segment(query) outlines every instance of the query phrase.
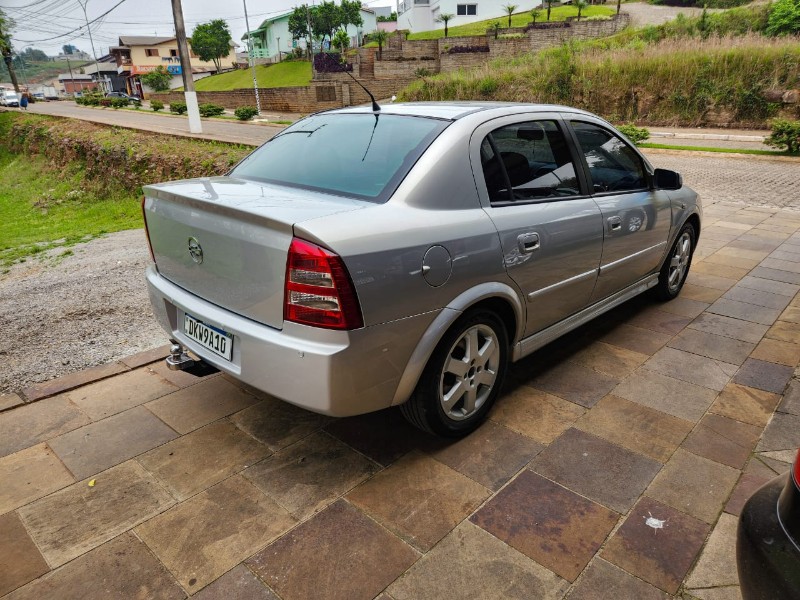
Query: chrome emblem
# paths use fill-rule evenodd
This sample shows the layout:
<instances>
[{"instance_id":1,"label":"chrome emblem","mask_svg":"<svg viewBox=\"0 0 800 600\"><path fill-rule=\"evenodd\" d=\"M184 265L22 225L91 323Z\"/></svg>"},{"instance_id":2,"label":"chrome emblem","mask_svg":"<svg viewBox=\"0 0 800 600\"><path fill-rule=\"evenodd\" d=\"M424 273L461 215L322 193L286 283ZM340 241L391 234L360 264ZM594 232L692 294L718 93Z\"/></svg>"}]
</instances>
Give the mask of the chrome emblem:
<instances>
[{"instance_id":1,"label":"chrome emblem","mask_svg":"<svg viewBox=\"0 0 800 600\"><path fill-rule=\"evenodd\" d=\"M203 262L203 251L197 239L191 236L188 240L189 253L192 259L195 263L200 264Z\"/></svg>"}]
</instances>

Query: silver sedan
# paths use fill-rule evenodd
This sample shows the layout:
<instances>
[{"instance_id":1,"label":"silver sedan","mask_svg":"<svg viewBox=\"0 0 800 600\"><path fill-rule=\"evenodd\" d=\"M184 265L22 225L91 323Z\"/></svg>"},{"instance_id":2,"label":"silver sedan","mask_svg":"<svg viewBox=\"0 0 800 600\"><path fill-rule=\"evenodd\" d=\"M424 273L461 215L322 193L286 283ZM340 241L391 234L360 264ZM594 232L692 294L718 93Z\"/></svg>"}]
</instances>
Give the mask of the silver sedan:
<instances>
[{"instance_id":1,"label":"silver sedan","mask_svg":"<svg viewBox=\"0 0 800 600\"><path fill-rule=\"evenodd\" d=\"M184 350L256 388L310 410L334 416L354 415L397 405L412 423L433 433L457 438L479 426L499 394L507 365L648 289L663 302L679 295L700 233L702 209L697 196L675 172L655 168L609 123L587 112L561 106L484 103L421 103L345 109L315 114L294 124L252 153L225 176L145 186L143 206L153 260L146 274L155 315L176 345L170 361L174 369L191 363Z\"/></svg>"}]
</instances>

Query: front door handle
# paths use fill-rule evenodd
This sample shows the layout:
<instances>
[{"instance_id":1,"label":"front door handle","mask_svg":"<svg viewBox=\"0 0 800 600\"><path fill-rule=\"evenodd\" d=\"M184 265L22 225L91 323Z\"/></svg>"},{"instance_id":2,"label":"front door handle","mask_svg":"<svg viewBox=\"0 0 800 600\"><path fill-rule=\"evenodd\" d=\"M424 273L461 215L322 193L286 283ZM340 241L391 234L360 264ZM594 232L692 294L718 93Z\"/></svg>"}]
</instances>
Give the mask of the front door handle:
<instances>
[{"instance_id":1,"label":"front door handle","mask_svg":"<svg viewBox=\"0 0 800 600\"><path fill-rule=\"evenodd\" d=\"M530 232L528 233L520 234L518 237L518 244L520 252L524 254L534 252L540 248L540 241L538 233L534 232Z\"/></svg>"},{"instance_id":2,"label":"front door handle","mask_svg":"<svg viewBox=\"0 0 800 600\"><path fill-rule=\"evenodd\" d=\"M607 221L610 231L615 232L621 230L622 226L622 221L621 217L617 216L612 216L607 219Z\"/></svg>"}]
</instances>

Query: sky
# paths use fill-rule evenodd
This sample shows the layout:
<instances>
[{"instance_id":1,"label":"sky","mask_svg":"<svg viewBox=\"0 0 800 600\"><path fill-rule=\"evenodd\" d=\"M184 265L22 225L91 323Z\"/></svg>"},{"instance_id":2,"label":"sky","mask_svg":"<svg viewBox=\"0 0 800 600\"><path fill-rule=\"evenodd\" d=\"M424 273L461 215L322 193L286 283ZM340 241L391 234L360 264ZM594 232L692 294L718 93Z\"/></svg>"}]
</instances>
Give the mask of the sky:
<instances>
[{"instance_id":1,"label":"sky","mask_svg":"<svg viewBox=\"0 0 800 600\"><path fill-rule=\"evenodd\" d=\"M174 36L174 25L170 0L83 0L0 0L0 8L16 22L12 42L16 51L31 47L45 51L49 55L58 54L64 44L71 44L91 55L92 51L81 2L85 3L97 57L107 54L109 46L117 45L119 35L147 35ZM222 18L229 24L234 41L244 50L244 45L240 40L246 31L243 3L238 0L222 2L218 0L181 0L188 36L196 25L217 18ZM313 0L246 0L250 27L254 30L265 18L283 12L305 2L313 4ZM369 0L364 3L370 6L391 6L396 9L396 0Z\"/></svg>"}]
</instances>

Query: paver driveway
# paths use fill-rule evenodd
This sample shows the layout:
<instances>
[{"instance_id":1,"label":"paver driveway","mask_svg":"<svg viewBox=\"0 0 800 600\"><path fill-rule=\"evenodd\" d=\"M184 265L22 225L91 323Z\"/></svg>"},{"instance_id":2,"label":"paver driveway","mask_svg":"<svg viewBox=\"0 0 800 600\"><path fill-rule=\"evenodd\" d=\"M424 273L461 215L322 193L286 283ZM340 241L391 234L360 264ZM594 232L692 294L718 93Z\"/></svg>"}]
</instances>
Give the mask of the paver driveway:
<instances>
[{"instance_id":1,"label":"paver driveway","mask_svg":"<svg viewBox=\"0 0 800 600\"><path fill-rule=\"evenodd\" d=\"M219 374L201 378L165 370L156 351L31 388L24 398L0 397L0 545L0 594L13 598L276 598L571 598L738 598L733 546L737 516L747 495L776 473L785 471L800 441L800 382L792 377L800 359L800 218L796 212L742 207L722 202L708 208L694 267L680 297L667 305L636 299L512 367L507 388L484 427L459 443L434 439L412 429L393 410L339 421L308 413L237 385Z\"/></svg>"}]
</instances>

